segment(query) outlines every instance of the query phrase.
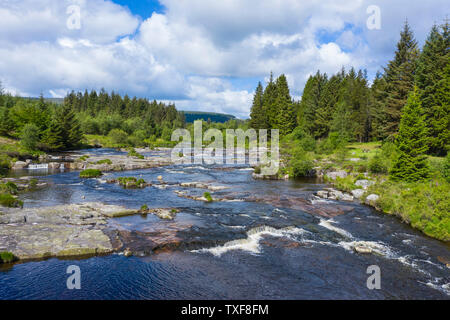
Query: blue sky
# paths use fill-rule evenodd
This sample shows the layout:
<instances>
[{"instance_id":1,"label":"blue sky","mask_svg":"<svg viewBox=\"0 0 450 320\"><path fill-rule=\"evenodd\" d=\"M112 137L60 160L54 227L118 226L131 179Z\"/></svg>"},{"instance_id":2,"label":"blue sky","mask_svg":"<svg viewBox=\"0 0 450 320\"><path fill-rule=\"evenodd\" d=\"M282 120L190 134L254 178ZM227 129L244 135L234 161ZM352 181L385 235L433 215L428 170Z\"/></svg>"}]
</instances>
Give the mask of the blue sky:
<instances>
[{"instance_id":1,"label":"blue sky","mask_svg":"<svg viewBox=\"0 0 450 320\"><path fill-rule=\"evenodd\" d=\"M254 90L259 80L265 84L271 72L276 76L286 74L293 98L300 99L307 77L319 70L330 74L338 72L342 67L367 69L370 78L392 58L402 25L407 17L419 43L423 43L433 23L441 23L450 12L449 0L433 0L424 2L405 0L351 0L345 1L261 0L257 2L249 0L136 0L0 0L0 80L8 92L26 96L38 96L41 92L50 97L64 97L69 90L100 89L175 103L178 109L232 113L241 118L248 117ZM371 29L366 25L371 16L367 9L375 3L380 13L380 29Z\"/></svg>"}]
</instances>

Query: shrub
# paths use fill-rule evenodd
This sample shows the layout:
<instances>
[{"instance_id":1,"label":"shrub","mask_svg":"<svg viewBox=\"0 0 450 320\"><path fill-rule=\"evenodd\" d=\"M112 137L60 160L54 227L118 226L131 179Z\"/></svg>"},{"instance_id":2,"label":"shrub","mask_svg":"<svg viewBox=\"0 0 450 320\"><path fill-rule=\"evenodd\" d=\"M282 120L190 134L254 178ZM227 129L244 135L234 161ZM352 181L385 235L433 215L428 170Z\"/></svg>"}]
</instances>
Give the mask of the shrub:
<instances>
[{"instance_id":1,"label":"shrub","mask_svg":"<svg viewBox=\"0 0 450 320\"><path fill-rule=\"evenodd\" d=\"M2 193L4 194L0 194L0 205L5 206L3 207L17 208L21 208L23 207L23 203L22 201L17 199L10 194L8 193Z\"/></svg>"},{"instance_id":2,"label":"shrub","mask_svg":"<svg viewBox=\"0 0 450 320\"><path fill-rule=\"evenodd\" d=\"M14 195L18 193L18 189L17 185L12 182L9 181L9 182L2 184L0 184L0 192L4 193L8 193L12 195Z\"/></svg>"},{"instance_id":3,"label":"shrub","mask_svg":"<svg viewBox=\"0 0 450 320\"><path fill-rule=\"evenodd\" d=\"M96 169L89 169L82 171L80 174L80 178L97 178L102 176L103 175L101 171Z\"/></svg>"},{"instance_id":4,"label":"shrub","mask_svg":"<svg viewBox=\"0 0 450 320\"><path fill-rule=\"evenodd\" d=\"M113 129L109 132L108 136L111 140L113 144L118 145L126 145L127 143L128 138L128 134L124 131L120 129Z\"/></svg>"},{"instance_id":5,"label":"shrub","mask_svg":"<svg viewBox=\"0 0 450 320\"><path fill-rule=\"evenodd\" d=\"M103 160L97 161L97 163L98 165L105 164L111 165L112 163L113 162L109 159L105 159Z\"/></svg>"},{"instance_id":6,"label":"shrub","mask_svg":"<svg viewBox=\"0 0 450 320\"><path fill-rule=\"evenodd\" d=\"M17 258L10 252L0 252L0 263L11 263L17 260Z\"/></svg>"},{"instance_id":7,"label":"shrub","mask_svg":"<svg viewBox=\"0 0 450 320\"><path fill-rule=\"evenodd\" d=\"M301 147L297 147L294 151L290 161L289 164L290 169L291 173L290 175L294 178L310 176L314 165L313 161L308 157L308 155Z\"/></svg>"},{"instance_id":8,"label":"shrub","mask_svg":"<svg viewBox=\"0 0 450 320\"><path fill-rule=\"evenodd\" d=\"M212 196L211 195L209 192L205 192L203 196L204 196L204 197L208 202L212 202L213 200Z\"/></svg>"},{"instance_id":9,"label":"shrub","mask_svg":"<svg viewBox=\"0 0 450 320\"><path fill-rule=\"evenodd\" d=\"M369 161L369 171L374 174L387 174L389 171L389 160L383 158L383 156L378 153Z\"/></svg>"},{"instance_id":10,"label":"shrub","mask_svg":"<svg viewBox=\"0 0 450 320\"><path fill-rule=\"evenodd\" d=\"M21 136L20 136L23 147L29 150L36 150L38 144L40 140L39 135L39 128L35 125L31 123L26 125L25 125L22 130Z\"/></svg>"},{"instance_id":11,"label":"shrub","mask_svg":"<svg viewBox=\"0 0 450 320\"><path fill-rule=\"evenodd\" d=\"M139 159L145 159L145 157L137 152L136 151L134 148L130 148L128 154L129 157L137 157Z\"/></svg>"},{"instance_id":12,"label":"shrub","mask_svg":"<svg viewBox=\"0 0 450 320\"><path fill-rule=\"evenodd\" d=\"M81 157L80 156L79 160L84 162L85 161L90 157L87 155L85 155Z\"/></svg>"},{"instance_id":13,"label":"shrub","mask_svg":"<svg viewBox=\"0 0 450 320\"><path fill-rule=\"evenodd\" d=\"M254 168L254 173L257 174L261 174L261 168L262 167L258 166Z\"/></svg>"},{"instance_id":14,"label":"shrub","mask_svg":"<svg viewBox=\"0 0 450 320\"><path fill-rule=\"evenodd\" d=\"M446 157L441 167L441 173L443 177L444 177L446 181L450 183L450 152Z\"/></svg>"},{"instance_id":15,"label":"shrub","mask_svg":"<svg viewBox=\"0 0 450 320\"><path fill-rule=\"evenodd\" d=\"M148 205L145 204L141 206L140 211L141 212L147 212L149 209Z\"/></svg>"},{"instance_id":16,"label":"shrub","mask_svg":"<svg viewBox=\"0 0 450 320\"><path fill-rule=\"evenodd\" d=\"M119 185L120 185L126 188L145 188L146 184L146 181L143 179L138 179L134 177L121 177L119 178L118 179Z\"/></svg>"}]
</instances>

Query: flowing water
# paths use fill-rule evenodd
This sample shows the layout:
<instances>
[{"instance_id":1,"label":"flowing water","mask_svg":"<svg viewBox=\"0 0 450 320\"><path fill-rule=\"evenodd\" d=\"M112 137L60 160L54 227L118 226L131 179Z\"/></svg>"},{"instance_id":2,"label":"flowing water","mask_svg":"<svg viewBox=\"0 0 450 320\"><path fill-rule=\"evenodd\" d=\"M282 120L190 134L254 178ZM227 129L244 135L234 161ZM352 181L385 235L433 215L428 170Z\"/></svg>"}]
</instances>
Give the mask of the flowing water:
<instances>
[{"instance_id":1,"label":"flowing water","mask_svg":"<svg viewBox=\"0 0 450 320\"><path fill-rule=\"evenodd\" d=\"M152 208L177 208L181 211L173 221L165 221L151 215L116 218L109 221L108 230L117 230L132 240L136 256L128 258L119 254L74 261L54 259L18 264L0 270L0 299L450 299L450 269L442 262L450 259L450 245L429 238L401 223L398 219L379 213L361 204L318 200L313 193L327 187L316 180L292 181L257 181L252 179L252 170L244 166L224 166L184 165L128 172L110 173L100 179L81 180L76 171L42 175L51 185L45 189L22 195L26 207L35 207L86 202L100 202L138 208L145 204ZM178 183L195 181L229 188L211 193L214 198L226 199L220 202L204 203L183 196L200 196L207 190L180 187ZM116 185L106 183L106 179L122 176L140 177L156 185L140 190L126 190ZM67 267L75 264L81 268L81 290L66 289ZM367 267L377 265L381 270L381 290L367 289ZM353 249L359 245L372 249L372 254L358 254ZM117 151L101 149L93 152L107 156ZM161 174L168 185L160 185L156 182ZM149 250L149 241L154 244Z\"/></svg>"}]
</instances>

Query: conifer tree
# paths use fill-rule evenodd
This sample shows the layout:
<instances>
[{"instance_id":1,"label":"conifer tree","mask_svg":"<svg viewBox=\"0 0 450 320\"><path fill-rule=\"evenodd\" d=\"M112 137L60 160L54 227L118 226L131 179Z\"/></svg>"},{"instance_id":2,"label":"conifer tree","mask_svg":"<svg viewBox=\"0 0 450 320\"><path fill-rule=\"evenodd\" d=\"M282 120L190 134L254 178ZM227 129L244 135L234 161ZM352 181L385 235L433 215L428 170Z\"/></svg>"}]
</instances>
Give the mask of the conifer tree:
<instances>
[{"instance_id":1,"label":"conifer tree","mask_svg":"<svg viewBox=\"0 0 450 320\"><path fill-rule=\"evenodd\" d=\"M298 123L304 123L309 134L313 136L316 128L315 125L317 114L317 110L319 106L322 91L324 87L327 82L327 76L320 74L320 70L314 76L310 76L305 86L302 97L299 107L299 116L304 117L304 119L297 119Z\"/></svg>"},{"instance_id":2,"label":"conifer tree","mask_svg":"<svg viewBox=\"0 0 450 320\"><path fill-rule=\"evenodd\" d=\"M419 51L417 44L412 31L409 26L408 22L405 22L404 28L401 34L401 38L397 45L397 49L395 53L395 58L391 61L385 69L386 85L386 91L387 97L384 105L384 109L383 113L385 118L384 138L388 137L392 138L397 134L403 108L406 103L408 96L414 85L414 77Z\"/></svg>"},{"instance_id":3,"label":"conifer tree","mask_svg":"<svg viewBox=\"0 0 450 320\"><path fill-rule=\"evenodd\" d=\"M281 135L286 135L292 132L296 125L296 117L294 105L291 98L287 81L286 76L283 74L278 77L276 84L276 96L275 103L277 110L276 115L274 121L275 127L279 129Z\"/></svg>"},{"instance_id":4,"label":"conifer tree","mask_svg":"<svg viewBox=\"0 0 450 320\"><path fill-rule=\"evenodd\" d=\"M63 139L64 135L63 130L59 123L56 121L51 121L51 122L48 128L45 132L42 141L46 148L50 151L57 151L62 150L65 148L65 144Z\"/></svg>"},{"instance_id":5,"label":"conifer tree","mask_svg":"<svg viewBox=\"0 0 450 320\"><path fill-rule=\"evenodd\" d=\"M269 82L266 87L264 91L263 98L263 110L266 116L266 123L268 124L268 128L266 129L270 129L275 128L276 124L277 109L275 103L277 93L276 90L276 85L274 81L273 80L273 74L271 73Z\"/></svg>"},{"instance_id":6,"label":"conifer tree","mask_svg":"<svg viewBox=\"0 0 450 320\"><path fill-rule=\"evenodd\" d=\"M261 83L262 82L259 82L257 87L255 93L251 110L250 118L250 127L256 130L263 129L268 129L266 113L264 112L263 105L263 87Z\"/></svg>"},{"instance_id":7,"label":"conifer tree","mask_svg":"<svg viewBox=\"0 0 450 320\"><path fill-rule=\"evenodd\" d=\"M425 121L425 116L423 112L417 87L415 87L413 92L409 96L407 103L403 109L403 113L400 124L398 136L396 142L399 151L399 155L390 173L391 177L395 180L400 180L410 182L422 181L429 177L430 171L427 162L426 153L428 149L427 128Z\"/></svg>"},{"instance_id":8,"label":"conifer tree","mask_svg":"<svg viewBox=\"0 0 450 320\"><path fill-rule=\"evenodd\" d=\"M449 102L445 97L438 93L445 85L445 68L450 64L450 36L448 22L441 27L442 34L437 26L433 26L431 31L424 46L417 65L416 78L416 83L420 91L422 105L427 118L427 122L430 136L429 142L430 146L429 153L437 155L445 155L446 151L445 145L449 140L445 140L447 131L448 138L448 119L450 115L448 107Z\"/></svg>"}]
</instances>

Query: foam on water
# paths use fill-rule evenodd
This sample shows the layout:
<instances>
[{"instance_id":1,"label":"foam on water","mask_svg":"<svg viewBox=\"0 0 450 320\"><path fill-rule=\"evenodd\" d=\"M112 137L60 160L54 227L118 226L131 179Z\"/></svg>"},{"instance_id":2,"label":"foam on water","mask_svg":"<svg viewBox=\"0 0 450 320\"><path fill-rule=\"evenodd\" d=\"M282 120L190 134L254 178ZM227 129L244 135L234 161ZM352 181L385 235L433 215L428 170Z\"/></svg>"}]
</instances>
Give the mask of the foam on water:
<instances>
[{"instance_id":1,"label":"foam on water","mask_svg":"<svg viewBox=\"0 0 450 320\"><path fill-rule=\"evenodd\" d=\"M337 223L331 219L332 220L327 220L321 219L319 225L337 233L343 236L348 238L353 239L353 237L350 233L345 230L332 225L332 223Z\"/></svg>"},{"instance_id":2,"label":"foam on water","mask_svg":"<svg viewBox=\"0 0 450 320\"><path fill-rule=\"evenodd\" d=\"M264 236L281 237L286 237L292 240L297 241L291 237L295 235L300 235L306 232L305 230L298 228L292 228L292 227L281 229L277 229L267 226L263 226L252 229L247 232L247 238L245 239L234 240L226 243L222 246L192 251L198 253L210 253L215 256L219 257L227 252L235 250L240 250L249 252L255 254L261 253L260 248L259 242Z\"/></svg>"}]
</instances>

